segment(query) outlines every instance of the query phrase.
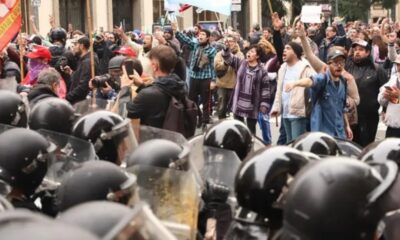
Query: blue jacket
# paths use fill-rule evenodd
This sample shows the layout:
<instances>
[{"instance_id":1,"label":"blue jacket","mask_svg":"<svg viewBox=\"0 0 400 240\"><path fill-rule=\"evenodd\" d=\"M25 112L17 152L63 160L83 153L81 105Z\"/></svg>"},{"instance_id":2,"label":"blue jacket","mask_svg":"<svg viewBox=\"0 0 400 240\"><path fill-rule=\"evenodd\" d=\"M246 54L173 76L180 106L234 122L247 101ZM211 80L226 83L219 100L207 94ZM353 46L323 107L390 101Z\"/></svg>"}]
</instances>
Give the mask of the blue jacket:
<instances>
[{"instance_id":1,"label":"blue jacket","mask_svg":"<svg viewBox=\"0 0 400 240\"><path fill-rule=\"evenodd\" d=\"M316 131L323 132L335 137L346 139L346 136L344 123L344 119L347 91L347 83L342 77L340 79L338 88L332 80L331 81L329 70L325 74L317 74L312 77L313 85L311 88L311 93L313 105L313 109L311 115L311 131Z\"/></svg>"}]
</instances>

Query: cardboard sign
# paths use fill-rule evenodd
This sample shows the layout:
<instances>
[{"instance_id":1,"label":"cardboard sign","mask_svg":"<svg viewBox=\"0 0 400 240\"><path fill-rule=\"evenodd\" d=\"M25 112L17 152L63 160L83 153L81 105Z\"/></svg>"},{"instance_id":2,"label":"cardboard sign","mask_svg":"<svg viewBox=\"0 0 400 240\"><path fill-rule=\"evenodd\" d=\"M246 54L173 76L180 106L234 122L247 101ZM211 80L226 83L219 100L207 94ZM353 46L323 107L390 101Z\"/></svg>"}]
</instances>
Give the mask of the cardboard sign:
<instances>
[{"instance_id":1,"label":"cardboard sign","mask_svg":"<svg viewBox=\"0 0 400 240\"><path fill-rule=\"evenodd\" d=\"M319 23L321 22L321 18L322 8L319 4L319 6L311 5L306 5L302 7L301 16L301 21L304 23Z\"/></svg>"}]
</instances>

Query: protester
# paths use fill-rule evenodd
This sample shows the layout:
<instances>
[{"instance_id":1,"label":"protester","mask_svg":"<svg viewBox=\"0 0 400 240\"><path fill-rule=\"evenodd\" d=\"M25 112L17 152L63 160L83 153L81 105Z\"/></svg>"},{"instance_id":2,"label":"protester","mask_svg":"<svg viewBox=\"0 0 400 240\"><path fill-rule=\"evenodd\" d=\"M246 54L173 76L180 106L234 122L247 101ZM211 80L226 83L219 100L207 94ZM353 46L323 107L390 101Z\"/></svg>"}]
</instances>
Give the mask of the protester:
<instances>
[{"instance_id":1,"label":"protester","mask_svg":"<svg viewBox=\"0 0 400 240\"><path fill-rule=\"evenodd\" d=\"M177 30L176 22L172 26L173 31L176 32L176 38L180 41L181 45L187 45L193 51L191 59L190 70L189 99L199 104L198 97L200 94L202 107L202 113L199 107L199 113L198 126L205 128L210 121L211 101L211 95L210 90L211 82L216 78L213 65L216 52L215 48L211 47L209 42L211 31L204 29L200 29L198 36L198 43L194 43L190 38Z\"/></svg>"},{"instance_id":2,"label":"protester","mask_svg":"<svg viewBox=\"0 0 400 240\"><path fill-rule=\"evenodd\" d=\"M35 105L37 102L43 99L51 97L55 97L58 98L58 90L60 83L60 78L61 78L59 74L56 70L52 68L48 68L40 72L36 85L33 88L29 93L27 97L31 106Z\"/></svg>"},{"instance_id":3,"label":"protester","mask_svg":"<svg viewBox=\"0 0 400 240\"><path fill-rule=\"evenodd\" d=\"M241 59L236 56L233 56L229 48L228 44L223 51L222 55L227 65L231 66L237 73L237 82L232 98L232 111L235 118L243 122L246 120L247 125L252 133L255 134L258 115L258 112L267 113L271 107L272 98L271 91L271 82L268 76L267 70L263 66L260 61L261 57L264 53L261 47L254 45L250 47L246 55L246 59Z\"/></svg>"},{"instance_id":4,"label":"protester","mask_svg":"<svg viewBox=\"0 0 400 240\"><path fill-rule=\"evenodd\" d=\"M73 51L76 56L79 56L78 68L73 73L71 68L67 66L64 71L71 76L71 84L70 89L66 97L66 100L73 104L79 101L84 100L89 92L89 81L91 78L91 66L92 66L90 58L90 54L89 50L90 44L88 37L82 37L75 43ZM95 55L95 60L94 65L95 71L98 64L98 60Z\"/></svg>"},{"instance_id":5,"label":"protester","mask_svg":"<svg viewBox=\"0 0 400 240\"><path fill-rule=\"evenodd\" d=\"M225 119L227 116L228 111L229 113L228 105L232 92L235 87L236 83L236 78L237 76L234 68L225 64L222 54L224 53L221 51L216 54L214 61L214 68L216 72L217 77L216 84L218 88L218 103L217 110L219 119ZM224 39L227 41L230 50L232 54L242 60L244 57L243 53L240 50L236 40L233 36L229 35Z\"/></svg>"},{"instance_id":6,"label":"protester","mask_svg":"<svg viewBox=\"0 0 400 240\"><path fill-rule=\"evenodd\" d=\"M345 112L347 92L347 85L346 80L343 80L342 73L346 58L344 51L335 49L331 49L327 57L329 69L325 74L321 74L307 78L302 79L287 83L284 87L286 92L289 92L297 87L302 87L311 88L312 92L310 93L314 96L313 103L313 110L311 114L311 131L316 131L328 133L329 135L344 139L352 139L353 135Z\"/></svg>"},{"instance_id":7,"label":"protester","mask_svg":"<svg viewBox=\"0 0 400 240\"><path fill-rule=\"evenodd\" d=\"M379 119L378 109L380 108L377 99L380 87L387 82L388 78L385 71L381 67L375 66L370 57L371 55L371 46L366 41L360 40L352 44L353 54L348 60L345 67L346 71L353 75L356 81L360 98L360 103L357 108L358 114L358 123L351 127L354 135L354 141L362 146L366 146L374 141L377 131Z\"/></svg>"},{"instance_id":8,"label":"protester","mask_svg":"<svg viewBox=\"0 0 400 240\"><path fill-rule=\"evenodd\" d=\"M395 71L390 78L389 81L380 88L380 92L378 96L378 100L381 106L386 108L386 111L384 115L384 121L387 126L386 134L386 138L391 137L400 137L400 117L399 119L400 113L400 81L399 77L400 71L400 58L399 55L394 62L395 66Z\"/></svg>"}]
</instances>

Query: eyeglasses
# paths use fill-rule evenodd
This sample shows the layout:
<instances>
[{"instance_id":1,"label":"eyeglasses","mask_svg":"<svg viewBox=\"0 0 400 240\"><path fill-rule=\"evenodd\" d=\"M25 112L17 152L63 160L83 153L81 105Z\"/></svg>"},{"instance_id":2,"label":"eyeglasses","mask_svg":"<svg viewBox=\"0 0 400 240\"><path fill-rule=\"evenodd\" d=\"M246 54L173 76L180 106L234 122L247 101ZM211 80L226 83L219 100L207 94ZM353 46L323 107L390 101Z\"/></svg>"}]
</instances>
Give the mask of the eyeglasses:
<instances>
[{"instance_id":1,"label":"eyeglasses","mask_svg":"<svg viewBox=\"0 0 400 240\"><path fill-rule=\"evenodd\" d=\"M342 68L345 64L345 61L335 61L337 62L333 62L329 63L336 67L342 66Z\"/></svg>"}]
</instances>

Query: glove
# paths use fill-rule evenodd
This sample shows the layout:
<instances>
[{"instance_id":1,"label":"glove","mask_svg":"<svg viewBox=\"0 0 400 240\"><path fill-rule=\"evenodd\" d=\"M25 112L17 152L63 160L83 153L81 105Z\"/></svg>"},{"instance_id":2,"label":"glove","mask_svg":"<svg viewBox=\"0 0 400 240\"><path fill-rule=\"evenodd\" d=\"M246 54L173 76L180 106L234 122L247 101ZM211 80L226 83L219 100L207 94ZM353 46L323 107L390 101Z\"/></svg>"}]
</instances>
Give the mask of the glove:
<instances>
[{"instance_id":1,"label":"glove","mask_svg":"<svg viewBox=\"0 0 400 240\"><path fill-rule=\"evenodd\" d=\"M217 202L218 203L224 203L226 202L230 192L230 189L226 186L224 184L216 183L212 181L207 181L205 185L205 187L202 193L202 199L203 199L205 203Z\"/></svg>"}]
</instances>

